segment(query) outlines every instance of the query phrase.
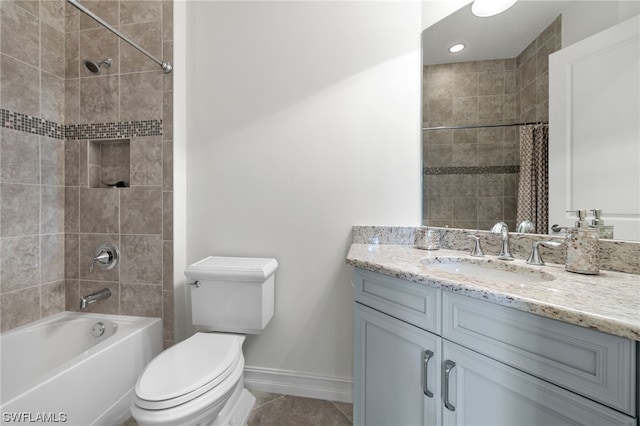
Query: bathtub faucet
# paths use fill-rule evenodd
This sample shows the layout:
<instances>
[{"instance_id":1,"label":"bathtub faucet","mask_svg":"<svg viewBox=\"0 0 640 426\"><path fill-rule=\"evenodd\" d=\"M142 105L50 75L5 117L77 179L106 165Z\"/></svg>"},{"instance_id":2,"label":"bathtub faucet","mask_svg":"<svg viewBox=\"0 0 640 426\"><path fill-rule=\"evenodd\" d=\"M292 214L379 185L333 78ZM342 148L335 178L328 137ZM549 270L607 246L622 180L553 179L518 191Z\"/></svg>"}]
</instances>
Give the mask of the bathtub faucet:
<instances>
[{"instance_id":1,"label":"bathtub faucet","mask_svg":"<svg viewBox=\"0 0 640 426\"><path fill-rule=\"evenodd\" d=\"M103 289L88 295L80 297L80 309L83 310L89 305L99 300L110 298L112 294L112 290L109 288L105 288Z\"/></svg>"}]
</instances>

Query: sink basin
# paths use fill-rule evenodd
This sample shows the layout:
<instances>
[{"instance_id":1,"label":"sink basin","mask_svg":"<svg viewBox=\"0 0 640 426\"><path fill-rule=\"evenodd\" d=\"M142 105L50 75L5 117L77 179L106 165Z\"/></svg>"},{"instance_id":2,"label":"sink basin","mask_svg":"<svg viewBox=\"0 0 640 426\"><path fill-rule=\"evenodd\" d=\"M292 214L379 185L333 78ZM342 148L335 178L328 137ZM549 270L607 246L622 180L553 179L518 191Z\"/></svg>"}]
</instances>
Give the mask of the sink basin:
<instances>
[{"instance_id":1,"label":"sink basin","mask_svg":"<svg viewBox=\"0 0 640 426\"><path fill-rule=\"evenodd\" d=\"M457 257L435 257L422 259L421 263L428 266L429 268L460 275L488 280L505 282L520 283L528 283L550 281L555 279L554 275L531 268L506 262L478 259L472 259Z\"/></svg>"}]
</instances>

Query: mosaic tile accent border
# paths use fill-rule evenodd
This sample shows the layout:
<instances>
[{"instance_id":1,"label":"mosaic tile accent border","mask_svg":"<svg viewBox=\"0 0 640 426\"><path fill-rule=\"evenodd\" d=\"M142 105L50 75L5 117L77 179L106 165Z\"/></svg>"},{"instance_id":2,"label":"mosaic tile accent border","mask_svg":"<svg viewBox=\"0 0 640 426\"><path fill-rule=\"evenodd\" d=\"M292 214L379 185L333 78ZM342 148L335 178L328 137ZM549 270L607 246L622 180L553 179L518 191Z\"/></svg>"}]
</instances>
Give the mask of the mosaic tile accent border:
<instances>
[{"instance_id":1,"label":"mosaic tile accent border","mask_svg":"<svg viewBox=\"0 0 640 426\"><path fill-rule=\"evenodd\" d=\"M514 174L520 172L520 165L515 165L513 166L497 166L475 167L431 167L423 169L423 175L452 175L467 174L471 175L476 174Z\"/></svg>"},{"instance_id":2,"label":"mosaic tile accent border","mask_svg":"<svg viewBox=\"0 0 640 426\"><path fill-rule=\"evenodd\" d=\"M80 124L74 124L64 125L4 109L0 109L0 126L6 128L52 138L69 140L90 139L108 139L153 136L163 136L163 120L144 120L138 121Z\"/></svg>"},{"instance_id":3,"label":"mosaic tile accent border","mask_svg":"<svg viewBox=\"0 0 640 426\"><path fill-rule=\"evenodd\" d=\"M65 126L36 117L29 116L21 113L11 111L4 109L0 109L0 123L1 127L57 139L65 139Z\"/></svg>"},{"instance_id":4,"label":"mosaic tile accent border","mask_svg":"<svg viewBox=\"0 0 640 426\"><path fill-rule=\"evenodd\" d=\"M88 139L107 139L137 137L150 136L162 136L162 120L142 120L144 121L120 122L99 123L85 124L73 124L65 126L65 139L69 140Z\"/></svg>"}]
</instances>

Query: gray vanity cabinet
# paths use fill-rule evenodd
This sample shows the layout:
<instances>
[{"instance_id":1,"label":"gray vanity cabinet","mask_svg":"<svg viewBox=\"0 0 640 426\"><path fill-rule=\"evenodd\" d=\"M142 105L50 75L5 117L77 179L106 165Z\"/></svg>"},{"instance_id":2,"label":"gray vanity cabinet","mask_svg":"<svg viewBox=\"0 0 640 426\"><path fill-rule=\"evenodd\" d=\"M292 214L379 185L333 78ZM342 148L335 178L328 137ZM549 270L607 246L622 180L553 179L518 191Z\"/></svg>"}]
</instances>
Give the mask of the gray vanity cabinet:
<instances>
[{"instance_id":1,"label":"gray vanity cabinet","mask_svg":"<svg viewBox=\"0 0 640 426\"><path fill-rule=\"evenodd\" d=\"M550 425L637 425L636 342L408 281L356 268L355 277L354 425L395 425L445 425L535 426Z\"/></svg>"},{"instance_id":2,"label":"gray vanity cabinet","mask_svg":"<svg viewBox=\"0 0 640 426\"><path fill-rule=\"evenodd\" d=\"M439 290L367 271L357 270L354 279L356 298L355 310L354 425L404 426L437 425L441 424L440 396L441 337L427 330L435 331L440 328L440 311L441 303Z\"/></svg>"},{"instance_id":3,"label":"gray vanity cabinet","mask_svg":"<svg viewBox=\"0 0 640 426\"><path fill-rule=\"evenodd\" d=\"M354 424L388 426L399 426L436 425L440 424L439 396L440 392L440 337L357 303L355 308L356 332L358 340L355 351L357 374L356 390L354 397Z\"/></svg>"},{"instance_id":4,"label":"gray vanity cabinet","mask_svg":"<svg viewBox=\"0 0 640 426\"><path fill-rule=\"evenodd\" d=\"M443 410L443 425L468 426L472 425L503 426L583 425L590 426L636 425L635 419L549 383L447 340L443 340L443 358L445 363L450 362L455 363L443 385L443 399L450 407Z\"/></svg>"},{"instance_id":5,"label":"gray vanity cabinet","mask_svg":"<svg viewBox=\"0 0 640 426\"><path fill-rule=\"evenodd\" d=\"M627 339L506 307L492 303L443 291L443 323L442 336L446 339L529 374L581 395L634 417L636 413L636 342Z\"/></svg>"}]
</instances>

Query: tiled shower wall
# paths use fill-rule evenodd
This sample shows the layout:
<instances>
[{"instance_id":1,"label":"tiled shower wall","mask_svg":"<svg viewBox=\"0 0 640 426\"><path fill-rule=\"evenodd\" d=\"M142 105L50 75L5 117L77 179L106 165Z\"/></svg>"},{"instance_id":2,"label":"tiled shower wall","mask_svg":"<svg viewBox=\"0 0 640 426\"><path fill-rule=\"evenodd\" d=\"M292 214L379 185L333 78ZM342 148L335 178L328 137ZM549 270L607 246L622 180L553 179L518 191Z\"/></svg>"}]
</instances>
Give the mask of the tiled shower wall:
<instances>
[{"instance_id":1,"label":"tiled shower wall","mask_svg":"<svg viewBox=\"0 0 640 426\"><path fill-rule=\"evenodd\" d=\"M505 221L511 230L516 228L516 221L519 160L519 132L516 126L445 130L423 130L423 225L471 229L489 229L498 221ZM560 16L516 58L424 66L423 74L423 127L503 124L521 122L548 121L548 55L560 48Z\"/></svg>"},{"instance_id":2,"label":"tiled shower wall","mask_svg":"<svg viewBox=\"0 0 640 426\"><path fill-rule=\"evenodd\" d=\"M516 58L518 73L518 90L519 96L518 117L520 122L547 122L549 115L549 75L548 56L562 48L561 41L561 16L559 16Z\"/></svg>"},{"instance_id":3,"label":"tiled shower wall","mask_svg":"<svg viewBox=\"0 0 640 426\"><path fill-rule=\"evenodd\" d=\"M64 288L64 142L61 131L64 120L64 5L62 1L2 1L0 6L0 101L2 126L0 130L0 329L4 331L63 310L65 306Z\"/></svg>"},{"instance_id":4,"label":"tiled shower wall","mask_svg":"<svg viewBox=\"0 0 640 426\"><path fill-rule=\"evenodd\" d=\"M165 344L173 342L172 232L172 76L164 74L158 66L85 15L63 1L42 0L37 3L41 9L50 3L58 5L59 53L56 64L63 78L55 98L58 115L54 121L62 126L65 142L57 148L58 159L62 162L57 214L60 226L56 260L63 262L60 277L57 309L78 310L79 296L109 286L114 293L110 299L93 304L88 310L94 312L163 317ZM83 4L157 57L172 61L172 1L87 1ZM115 164L129 163L127 188L96 187L100 177L90 165L108 162ZM115 243L120 249L122 258L120 268L113 271L89 270L88 264L99 244L107 241ZM1 327L8 329L46 315L49 311L26 317L16 303L5 304L3 295L3 318L16 318ZM109 150L91 149L112 144L129 144L129 158L107 158ZM97 62L111 57L111 68L101 67L99 75L90 74L82 64L85 59ZM47 117L29 109L28 115Z\"/></svg>"}]
</instances>

